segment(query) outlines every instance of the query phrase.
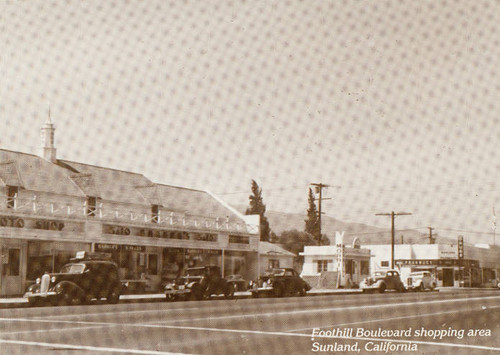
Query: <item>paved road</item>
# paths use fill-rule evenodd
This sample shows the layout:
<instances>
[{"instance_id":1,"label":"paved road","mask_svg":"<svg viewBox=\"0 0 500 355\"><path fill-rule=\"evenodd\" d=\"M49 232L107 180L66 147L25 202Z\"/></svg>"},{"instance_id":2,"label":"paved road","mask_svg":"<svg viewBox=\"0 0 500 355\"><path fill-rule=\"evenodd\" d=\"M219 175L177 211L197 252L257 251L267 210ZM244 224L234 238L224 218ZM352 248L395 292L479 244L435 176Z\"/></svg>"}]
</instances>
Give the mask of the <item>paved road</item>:
<instances>
[{"instance_id":1,"label":"paved road","mask_svg":"<svg viewBox=\"0 0 500 355\"><path fill-rule=\"evenodd\" d=\"M457 292L437 292L373 295L338 295L276 299L272 298L168 303L153 303L8 309L0 311L0 354L50 354L125 353L146 354L169 353L240 354L307 354L324 350L366 353L452 353L457 354L500 353L500 291L461 291ZM312 336L313 329L342 332L338 334L323 333L331 337ZM469 328L478 333L473 336L469 334Z\"/></svg>"}]
</instances>

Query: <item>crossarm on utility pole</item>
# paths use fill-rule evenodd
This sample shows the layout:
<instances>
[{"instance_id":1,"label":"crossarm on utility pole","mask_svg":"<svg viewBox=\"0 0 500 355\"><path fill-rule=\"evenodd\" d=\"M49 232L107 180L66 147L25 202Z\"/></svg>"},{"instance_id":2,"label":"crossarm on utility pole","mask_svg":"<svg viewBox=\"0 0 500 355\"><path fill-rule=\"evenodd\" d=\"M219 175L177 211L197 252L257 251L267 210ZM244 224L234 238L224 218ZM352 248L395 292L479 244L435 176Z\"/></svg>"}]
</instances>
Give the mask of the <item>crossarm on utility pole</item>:
<instances>
[{"instance_id":1,"label":"crossarm on utility pole","mask_svg":"<svg viewBox=\"0 0 500 355\"><path fill-rule=\"evenodd\" d=\"M391 213L379 213L375 215L380 216L391 216L391 268L394 269L394 259L395 239L395 226L394 224L395 216L410 215L411 215L411 213L405 212L399 212L395 213L393 210Z\"/></svg>"}]
</instances>

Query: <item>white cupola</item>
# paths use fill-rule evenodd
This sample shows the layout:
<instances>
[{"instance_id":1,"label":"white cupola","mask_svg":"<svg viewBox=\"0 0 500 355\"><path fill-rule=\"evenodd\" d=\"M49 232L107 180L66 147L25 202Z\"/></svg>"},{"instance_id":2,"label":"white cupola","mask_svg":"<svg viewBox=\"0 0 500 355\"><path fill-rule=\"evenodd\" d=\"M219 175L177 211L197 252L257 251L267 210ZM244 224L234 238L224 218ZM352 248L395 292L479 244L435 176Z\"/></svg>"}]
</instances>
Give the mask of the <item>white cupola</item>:
<instances>
[{"instance_id":1,"label":"white cupola","mask_svg":"<svg viewBox=\"0 0 500 355\"><path fill-rule=\"evenodd\" d=\"M56 163L57 159L56 158L56 149L54 145L54 139L55 127L51 120L50 113L50 106L49 109L47 121L46 121L41 128L41 155L44 159L53 163Z\"/></svg>"}]
</instances>

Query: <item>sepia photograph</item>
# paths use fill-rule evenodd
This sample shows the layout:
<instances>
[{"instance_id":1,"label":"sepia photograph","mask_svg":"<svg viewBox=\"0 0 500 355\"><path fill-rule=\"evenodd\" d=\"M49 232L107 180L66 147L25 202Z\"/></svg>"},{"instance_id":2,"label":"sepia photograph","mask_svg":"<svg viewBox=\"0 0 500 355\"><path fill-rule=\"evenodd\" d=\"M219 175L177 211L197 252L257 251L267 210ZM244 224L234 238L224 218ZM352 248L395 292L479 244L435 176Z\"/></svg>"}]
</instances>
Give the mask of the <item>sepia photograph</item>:
<instances>
[{"instance_id":1,"label":"sepia photograph","mask_svg":"<svg viewBox=\"0 0 500 355\"><path fill-rule=\"evenodd\" d=\"M500 239L496 232L496 212L500 213L500 0L373 0L0 0L0 354L395 354L500 354Z\"/></svg>"}]
</instances>

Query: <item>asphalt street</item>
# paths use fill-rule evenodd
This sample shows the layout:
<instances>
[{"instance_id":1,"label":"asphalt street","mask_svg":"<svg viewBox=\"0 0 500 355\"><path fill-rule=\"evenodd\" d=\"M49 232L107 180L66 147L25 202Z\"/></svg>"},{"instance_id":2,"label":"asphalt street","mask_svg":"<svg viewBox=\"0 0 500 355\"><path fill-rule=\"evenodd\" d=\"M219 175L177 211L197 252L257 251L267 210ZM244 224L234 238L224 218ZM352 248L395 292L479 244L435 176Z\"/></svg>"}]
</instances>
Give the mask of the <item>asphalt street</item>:
<instances>
[{"instance_id":1,"label":"asphalt street","mask_svg":"<svg viewBox=\"0 0 500 355\"><path fill-rule=\"evenodd\" d=\"M455 292L445 292L366 294L227 300L193 301L172 303L162 302L112 305L100 304L77 306L6 309L0 311L0 354L93 354L109 353L151 354L174 353L201 354L297 354L346 352L357 353L409 353L416 354L429 353L452 354L500 353L500 291L467 291L462 290Z\"/></svg>"}]
</instances>

